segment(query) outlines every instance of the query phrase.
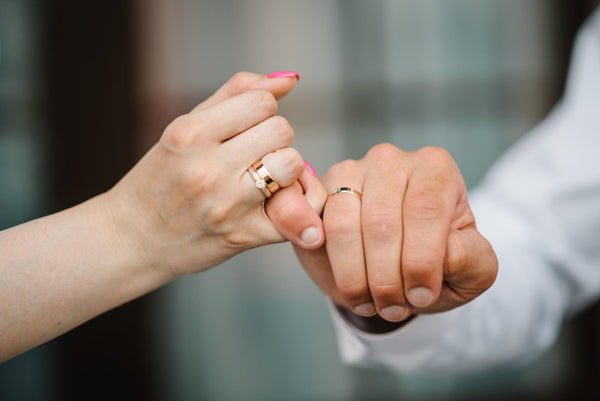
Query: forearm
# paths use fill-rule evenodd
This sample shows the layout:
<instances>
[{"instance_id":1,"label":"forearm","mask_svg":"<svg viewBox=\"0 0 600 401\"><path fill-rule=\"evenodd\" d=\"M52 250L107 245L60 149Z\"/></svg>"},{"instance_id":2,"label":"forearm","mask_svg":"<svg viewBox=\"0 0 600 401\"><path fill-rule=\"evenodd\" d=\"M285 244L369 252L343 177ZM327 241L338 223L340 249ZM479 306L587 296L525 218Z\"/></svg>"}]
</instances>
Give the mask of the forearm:
<instances>
[{"instance_id":1,"label":"forearm","mask_svg":"<svg viewBox=\"0 0 600 401\"><path fill-rule=\"evenodd\" d=\"M164 273L147 265L132 249L132 245L119 236L112 223L110 213L105 204L105 195L100 195L73 208L0 232L0 275L3 279L0 284L0 362L57 336L106 311L152 290L167 282L170 278Z\"/></svg>"},{"instance_id":2,"label":"forearm","mask_svg":"<svg viewBox=\"0 0 600 401\"><path fill-rule=\"evenodd\" d=\"M300 154L290 147L294 131L286 120L276 115L277 99L289 93L297 82L297 73L283 72L270 77L248 73L238 73L216 93L192 111L177 118L166 128L158 143L108 192L68 210L0 232L0 362L57 336L97 315L159 287L177 276L201 272L219 264L244 250L285 240L264 213L263 204L266 194L258 189L248 169L253 162L260 161L272 180L284 189L298 181L306 168ZM303 196L301 207L308 211L308 218L298 217L307 224L293 237L301 244L300 234L308 227L323 232L319 216ZM321 233L321 240L308 245L318 248L324 237Z\"/></svg>"}]
</instances>

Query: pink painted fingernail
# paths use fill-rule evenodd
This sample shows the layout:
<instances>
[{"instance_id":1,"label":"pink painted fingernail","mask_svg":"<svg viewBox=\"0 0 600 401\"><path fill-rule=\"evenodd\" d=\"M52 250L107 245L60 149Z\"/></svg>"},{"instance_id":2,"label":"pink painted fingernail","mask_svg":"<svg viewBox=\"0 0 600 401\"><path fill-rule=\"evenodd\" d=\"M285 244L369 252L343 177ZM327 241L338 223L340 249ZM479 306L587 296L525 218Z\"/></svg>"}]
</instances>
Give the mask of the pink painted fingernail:
<instances>
[{"instance_id":1,"label":"pink painted fingernail","mask_svg":"<svg viewBox=\"0 0 600 401\"><path fill-rule=\"evenodd\" d=\"M306 168L314 177L318 178L317 174L314 169L309 163L305 161L304 163L306 167Z\"/></svg>"},{"instance_id":2,"label":"pink painted fingernail","mask_svg":"<svg viewBox=\"0 0 600 401\"><path fill-rule=\"evenodd\" d=\"M295 77L299 81L300 77L298 73L293 71L276 71L278 72L273 72L267 75L267 78L284 78Z\"/></svg>"}]
</instances>

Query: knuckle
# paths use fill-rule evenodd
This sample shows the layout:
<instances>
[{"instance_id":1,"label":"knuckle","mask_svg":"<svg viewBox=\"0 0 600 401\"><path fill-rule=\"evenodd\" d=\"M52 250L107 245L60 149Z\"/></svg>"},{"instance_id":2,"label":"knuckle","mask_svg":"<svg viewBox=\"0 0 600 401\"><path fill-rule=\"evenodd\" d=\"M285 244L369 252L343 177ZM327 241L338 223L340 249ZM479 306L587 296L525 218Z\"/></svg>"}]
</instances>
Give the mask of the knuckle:
<instances>
[{"instance_id":1,"label":"knuckle","mask_svg":"<svg viewBox=\"0 0 600 401\"><path fill-rule=\"evenodd\" d=\"M454 160L448 151L444 148L433 146L430 146L419 149L415 153L420 164L430 166L431 170L430 178L442 182L448 177L456 173L458 169Z\"/></svg>"},{"instance_id":2,"label":"knuckle","mask_svg":"<svg viewBox=\"0 0 600 401\"><path fill-rule=\"evenodd\" d=\"M427 277L439 270L441 270L441 263L433 258L429 258L423 257L416 258L408 256L404 256L402 262L402 270L405 274L410 276L414 280L420 281L419 279Z\"/></svg>"},{"instance_id":3,"label":"knuckle","mask_svg":"<svg viewBox=\"0 0 600 401\"><path fill-rule=\"evenodd\" d=\"M234 74L229 81L232 86L236 88L241 92L251 89L253 81L254 75L251 73L245 71L241 71Z\"/></svg>"},{"instance_id":4,"label":"knuckle","mask_svg":"<svg viewBox=\"0 0 600 401\"><path fill-rule=\"evenodd\" d=\"M357 228L357 224L351 219L343 218L337 218L333 219L327 219L327 222L325 224L326 235L336 237L341 240L350 241L354 241L354 237L350 234L355 232Z\"/></svg>"},{"instance_id":5,"label":"knuckle","mask_svg":"<svg viewBox=\"0 0 600 401\"><path fill-rule=\"evenodd\" d=\"M301 205L301 200L297 196L284 202L267 202L266 207L267 213L270 219L278 229L283 229L287 231L294 231L297 224L297 211Z\"/></svg>"},{"instance_id":6,"label":"knuckle","mask_svg":"<svg viewBox=\"0 0 600 401\"><path fill-rule=\"evenodd\" d=\"M439 196L429 191L424 190L407 197L404 202L404 217L413 220L436 220L442 217L444 213L443 203Z\"/></svg>"},{"instance_id":7,"label":"knuckle","mask_svg":"<svg viewBox=\"0 0 600 401\"><path fill-rule=\"evenodd\" d=\"M292 142L294 137L294 131L291 125L288 120L283 117L279 116L274 116L269 119L269 123L271 124L273 129L278 133L278 137L285 141L288 145Z\"/></svg>"},{"instance_id":8,"label":"knuckle","mask_svg":"<svg viewBox=\"0 0 600 401\"><path fill-rule=\"evenodd\" d=\"M169 124L165 130L161 138L161 141L168 146L175 149L184 149L189 147L193 143L197 128L192 119L189 115L183 115L178 117Z\"/></svg>"},{"instance_id":9,"label":"knuckle","mask_svg":"<svg viewBox=\"0 0 600 401\"><path fill-rule=\"evenodd\" d=\"M431 146L422 148L415 152L419 165L428 166L428 179L433 182L444 184L448 184L448 179L460 174L458 167L449 153L446 149L439 147Z\"/></svg>"},{"instance_id":10,"label":"knuckle","mask_svg":"<svg viewBox=\"0 0 600 401\"><path fill-rule=\"evenodd\" d=\"M398 216L396 212L397 206L392 204L388 205L379 205L364 212L362 224L364 231L377 238L386 238L397 233L399 227Z\"/></svg>"},{"instance_id":11,"label":"knuckle","mask_svg":"<svg viewBox=\"0 0 600 401\"><path fill-rule=\"evenodd\" d=\"M305 168L304 162L302 157L299 152L295 149L291 148L287 148L285 158L285 168L287 172L293 176L298 177L301 175Z\"/></svg>"},{"instance_id":12,"label":"knuckle","mask_svg":"<svg viewBox=\"0 0 600 401\"><path fill-rule=\"evenodd\" d=\"M393 303L397 303L393 301L404 301L404 289L401 283L395 283L391 284L387 283L372 283L370 286L370 292L374 298L380 301L390 301Z\"/></svg>"},{"instance_id":13,"label":"knuckle","mask_svg":"<svg viewBox=\"0 0 600 401\"><path fill-rule=\"evenodd\" d=\"M337 163L330 168L328 173L334 177L343 173L352 173L356 171L359 167L359 163L357 160L349 159L341 162Z\"/></svg>"},{"instance_id":14,"label":"knuckle","mask_svg":"<svg viewBox=\"0 0 600 401\"><path fill-rule=\"evenodd\" d=\"M232 215L230 207L227 205L219 204L221 205L214 205L206 210L207 211L203 214L204 224L212 230L210 231L228 232L227 228L229 224Z\"/></svg>"},{"instance_id":15,"label":"knuckle","mask_svg":"<svg viewBox=\"0 0 600 401\"><path fill-rule=\"evenodd\" d=\"M286 152L286 156L290 162L294 164L298 164L304 167L304 160L302 156L298 150L294 148L288 148L284 149Z\"/></svg>"},{"instance_id":16,"label":"knuckle","mask_svg":"<svg viewBox=\"0 0 600 401\"><path fill-rule=\"evenodd\" d=\"M366 281L358 281L360 282L345 283L338 285L338 289L344 298L353 303L358 300L362 300L369 297L369 290Z\"/></svg>"},{"instance_id":17,"label":"knuckle","mask_svg":"<svg viewBox=\"0 0 600 401\"><path fill-rule=\"evenodd\" d=\"M401 150L395 146L389 143L383 143L375 146L368 151L366 157L373 158L379 160L387 160L397 158L401 152Z\"/></svg>"},{"instance_id":18,"label":"knuckle","mask_svg":"<svg viewBox=\"0 0 600 401\"><path fill-rule=\"evenodd\" d=\"M253 97L252 101L255 102L265 108L265 109L270 115L274 115L277 111L278 107L277 101L275 97L271 92L264 90L253 90L249 92Z\"/></svg>"},{"instance_id":19,"label":"knuckle","mask_svg":"<svg viewBox=\"0 0 600 401\"><path fill-rule=\"evenodd\" d=\"M250 233L246 231L233 230L226 233L222 237L225 242L227 247L238 251L247 249L251 248L256 240L256 237Z\"/></svg>"},{"instance_id":20,"label":"knuckle","mask_svg":"<svg viewBox=\"0 0 600 401\"><path fill-rule=\"evenodd\" d=\"M420 156L426 160L433 161L445 161L452 160L452 158L447 150L441 147L433 146L428 146L420 149L417 152Z\"/></svg>"}]
</instances>

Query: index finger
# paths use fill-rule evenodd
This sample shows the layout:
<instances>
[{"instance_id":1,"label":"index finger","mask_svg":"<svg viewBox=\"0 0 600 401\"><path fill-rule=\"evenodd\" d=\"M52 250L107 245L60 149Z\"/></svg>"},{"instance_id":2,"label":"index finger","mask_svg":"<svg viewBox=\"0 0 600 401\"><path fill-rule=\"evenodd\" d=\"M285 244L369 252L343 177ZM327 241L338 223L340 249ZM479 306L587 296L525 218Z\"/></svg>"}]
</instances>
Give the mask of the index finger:
<instances>
[{"instance_id":1,"label":"index finger","mask_svg":"<svg viewBox=\"0 0 600 401\"><path fill-rule=\"evenodd\" d=\"M191 112L194 113L207 109L225 100L243 93L249 90L257 89L264 90L271 92L276 99L278 99L286 95L294 89L299 79L298 73L282 74L273 73L268 75L261 75L248 72L238 72L211 96L194 108Z\"/></svg>"},{"instance_id":2,"label":"index finger","mask_svg":"<svg viewBox=\"0 0 600 401\"><path fill-rule=\"evenodd\" d=\"M200 112L190 113L179 117L168 126L161 140L171 149L186 149L196 145L211 142L220 143L233 137L260 123L275 114L277 110L277 102L270 92L258 90L252 90L228 99Z\"/></svg>"},{"instance_id":3,"label":"index finger","mask_svg":"<svg viewBox=\"0 0 600 401\"><path fill-rule=\"evenodd\" d=\"M439 296L442 286L444 262L452 217L455 211L459 192L455 177L456 166L445 150L438 148L424 148L413 155L417 158L409 175L408 185L403 203L403 237L401 265L405 293L408 300L414 307L426 307L434 303Z\"/></svg>"}]
</instances>

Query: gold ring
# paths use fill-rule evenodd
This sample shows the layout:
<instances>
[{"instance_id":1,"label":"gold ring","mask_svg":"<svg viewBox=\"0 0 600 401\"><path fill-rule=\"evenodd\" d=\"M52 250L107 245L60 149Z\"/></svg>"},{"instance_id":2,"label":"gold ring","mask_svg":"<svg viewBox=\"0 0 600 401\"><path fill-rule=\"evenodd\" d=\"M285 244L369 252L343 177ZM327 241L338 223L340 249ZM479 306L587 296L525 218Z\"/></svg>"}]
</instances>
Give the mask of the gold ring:
<instances>
[{"instance_id":1,"label":"gold ring","mask_svg":"<svg viewBox=\"0 0 600 401\"><path fill-rule=\"evenodd\" d=\"M340 193L349 193L355 196L360 200L362 201L362 193L356 190L349 187L341 187L336 189L333 193L329 194L326 199L326 204L332 196L333 196Z\"/></svg>"},{"instance_id":2,"label":"gold ring","mask_svg":"<svg viewBox=\"0 0 600 401\"><path fill-rule=\"evenodd\" d=\"M260 160L255 162L252 166L248 168L248 171L255 182L256 187L261 191L266 198L270 198L280 187L279 185L272 177L265 166L264 166Z\"/></svg>"},{"instance_id":3,"label":"gold ring","mask_svg":"<svg viewBox=\"0 0 600 401\"><path fill-rule=\"evenodd\" d=\"M257 172L260 177L265 183L269 191L273 194L280 188L279 184L274 180L270 174L267 169L260 160L252 164L252 168Z\"/></svg>"}]
</instances>

